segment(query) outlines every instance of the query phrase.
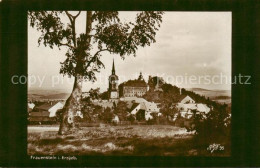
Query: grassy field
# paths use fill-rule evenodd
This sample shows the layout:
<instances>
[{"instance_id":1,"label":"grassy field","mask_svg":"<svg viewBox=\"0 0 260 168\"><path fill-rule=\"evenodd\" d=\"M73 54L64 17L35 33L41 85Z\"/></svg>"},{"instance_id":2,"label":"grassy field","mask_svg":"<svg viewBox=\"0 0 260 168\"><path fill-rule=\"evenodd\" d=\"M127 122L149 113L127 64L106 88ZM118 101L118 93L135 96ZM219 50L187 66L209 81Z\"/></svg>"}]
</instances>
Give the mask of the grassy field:
<instances>
[{"instance_id":1,"label":"grassy field","mask_svg":"<svg viewBox=\"0 0 260 168\"><path fill-rule=\"evenodd\" d=\"M220 153L211 153L207 150L208 144L197 141L193 138L194 134L187 133L185 129L168 125L131 125L127 126L113 126L91 127L84 127L72 135L57 136L57 131L28 131L28 155L133 155L137 156L139 155L146 156L150 155L165 156L194 156L209 155L224 156L228 155L227 151Z\"/></svg>"}]
</instances>

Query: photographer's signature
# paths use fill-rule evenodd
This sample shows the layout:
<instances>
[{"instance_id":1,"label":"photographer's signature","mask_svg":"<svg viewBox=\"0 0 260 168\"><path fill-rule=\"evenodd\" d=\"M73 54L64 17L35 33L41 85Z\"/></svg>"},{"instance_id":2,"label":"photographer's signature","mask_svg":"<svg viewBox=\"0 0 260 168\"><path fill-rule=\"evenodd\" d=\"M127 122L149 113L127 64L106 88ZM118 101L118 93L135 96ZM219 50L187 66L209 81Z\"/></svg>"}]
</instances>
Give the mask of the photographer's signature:
<instances>
[{"instance_id":1,"label":"photographer's signature","mask_svg":"<svg viewBox=\"0 0 260 168\"><path fill-rule=\"evenodd\" d=\"M215 151L224 151L224 146L220 145L222 144L218 144L212 143L214 144L210 144L207 148L207 150L208 150L212 153Z\"/></svg>"}]
</instances>

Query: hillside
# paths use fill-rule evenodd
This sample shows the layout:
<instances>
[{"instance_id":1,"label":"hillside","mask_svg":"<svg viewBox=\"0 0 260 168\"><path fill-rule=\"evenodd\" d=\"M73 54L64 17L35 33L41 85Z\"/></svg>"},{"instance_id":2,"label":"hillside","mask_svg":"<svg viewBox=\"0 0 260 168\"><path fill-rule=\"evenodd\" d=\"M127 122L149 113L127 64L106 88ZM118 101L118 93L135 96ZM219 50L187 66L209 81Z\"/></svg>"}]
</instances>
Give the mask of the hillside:
<instances>
[{"instance_id":1,"label":"hillside","mask_svg":"<svg viewBox=\"0 0 260 168\"><path fill-rule=\"evenodd\" d=\"M197 89L199 88L193 89L196 91L194 91L183 89L182 90L181 95L180 93L180 88L177 87L170 84L164 84L162 86L162 90L164 91L155 91L151 89L142 97L146 99L147 100L153 102L158 103L162 106L171 106L172 103L177 103L181 101L186 95L188 95L197 103L201 103L209 105L207 106L212 106L214 109L219 110L223 109L223 106L225 109L224 103L228 105L228 107L231 107L231 98L228 96L223 97L223 93L227 95L229 91L220 91L212 90L214 91L203 89ZM212 98L220 98L222 98L217 100L215 99L210 99ZM208 95L208 97L207 96L204 95ZM221 96L219 97L216 96ZM211 98L209 96L210 95Z\"/></svg>"},{"instance_id":2,"label":"hillside","mask_svg":"<svg viewBox=\"0 0 260 168\"><path fill-rule=\"evenodd\" d=\"M209 97L210 99L219 97L223 96L227 97L231 97L231 91L229 90L211 90L199 88L187 88L186 90L192 91L200 95L202 95L206 97Z\"/></svg>"},{"instance_id":3,"label":"hillside","mask_svg":"<svg viewBox=\"0 0 260 168\"><path fill-rule=\"evenodd\" d=\"M41 97L44 99L67 99L68 98L70 94L68 93L61 93L57 94L53 94Z\"/></svg>"},{"instance_id":4,"label":"hillside","mask_svg":"<svg viewBox=\"0 0 260 168\"><path fill-rule=\"evenodd\" d=\"M40 90L29 90L28 93L28 99L40 100L44 100L49 99L49 100L60 99L67 99L69 97L70 93L66 93L62 90L49 90L45 89L47 90L41 89L42 90L38 89Z\"/></svg>"},{"instance_id":5,"label":"hillside","mask_svg":"<svg viewBox=\"0 0 260 168\"><path fill-rule=\"evenodd\" d=\"M231 90L211 90L200 88L189 88L185 89L188 90L200 95L207 97L212 100L217 102L222 103L230 104L231 102Z\"/></svg>"}]
</instances>

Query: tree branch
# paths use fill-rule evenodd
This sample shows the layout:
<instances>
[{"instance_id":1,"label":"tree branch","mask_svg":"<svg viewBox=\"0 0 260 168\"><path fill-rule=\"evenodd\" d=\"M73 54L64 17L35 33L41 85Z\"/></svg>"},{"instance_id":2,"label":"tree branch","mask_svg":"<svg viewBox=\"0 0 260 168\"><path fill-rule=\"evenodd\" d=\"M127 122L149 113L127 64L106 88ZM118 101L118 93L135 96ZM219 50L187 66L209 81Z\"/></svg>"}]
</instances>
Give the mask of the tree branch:
<instances>
[{"instance_id":1,"label":"tree branch","mask_svg":"<svg viewBox=\"0 0 260 168\"><path fill-rule=\"evenodd\" d=\"M69 16L71 18L75 19L80 15L81 11L77 12L79 13L74 16L72 15L67 11L65 11L68 17Z\"/></svg>"},{"instance_id":2,"label":"tree branch","mask_svg":"<svg viewBox=\"0 0 260 168\"><path fill-rule=\"evenodd\" d=\"M62 46L67 46L71 48L76 48L72 46L66 43L67 44L62 43L58 43Z\"/></svg>"},{"instance_id":3,"label":"tree branch","mask_svg":"<svg viewBox=\"0 0 260 168\"><path fill-rule=\"evenodd\" d=\"M106 48L107 49L102 49L96 52L93 57L96 57L99 53L103 51L107 51L112 52L112 51Z\"/></svg>"},{"instance_id":4,"label":"tree branch","mask_svg":"<svg viewBox=\"0 0 260 168\"><path fill-rule=\"evenodd\" d=\"M73 16L67 11L65 11L65 12L69 19L71 23L73 22L72 18Z\"/></svg>"},{"instance_id":5,"label":"tree branch","mask_svg":"<svg viewBox=\"0 0 260 168\"><path fill-rule=\"evenodd\" d=\"M81 11L79 11L77 15L73 16L74 20L75 19L80 15Z\"/></svg>"},{"instance_id":6,"label":"tree branch","mask_svg":"<svg viewBox=\"0 0 260 168\"><path fill-rule=\"evenodd\" d=\"M74 19L74 15L73 17L68 11L65 11L65 12L69 19L71 23L72 31L73 41L75 48L77 46L76 39L75 25L75 21L76 17ZM80 13L79 11L78 16Z\"/></svg>"},{"instance_id":7,"label":"tree branch","mask_svg":"<svg viewBox=\"0 0 260 168\"><path fill-rule=\"evenodd\" d=\"M96 52L89 62L88 63L86 67L87 69L89 67L92 62L94 62L94 58L95 60L96 58L100 52L107 51L112 52L112 51L106 48L107 49L102 49Z\"/></svg>"}]
</instances>

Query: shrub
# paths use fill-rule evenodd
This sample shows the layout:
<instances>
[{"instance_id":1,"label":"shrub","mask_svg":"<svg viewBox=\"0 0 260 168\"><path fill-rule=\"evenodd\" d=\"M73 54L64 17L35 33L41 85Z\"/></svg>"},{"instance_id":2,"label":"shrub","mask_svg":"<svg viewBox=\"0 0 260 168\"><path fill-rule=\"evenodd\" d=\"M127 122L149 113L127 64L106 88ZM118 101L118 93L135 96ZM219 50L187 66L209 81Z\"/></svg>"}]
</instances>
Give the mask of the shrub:
<instances>
[{"instance_id":1,"label":"shrub","mask_svg":"<svg viewBox=\"0 0 260 168\"><path fill-rule=\"evenodd\" d=\"M136 120L141 121L145 121L145 111L143 110L139 110L136 114Z\"/></svg>"},{"instance_id":2,"label":"shrub","mask_svg":"<svg viewBox=\"0 0 260 168\"><path fill-rule=\"evenodd\" d=\"M159 124L159 119L157 113L151 113L152 119L149 119L147 122L147 124L151 125L154 124Z\"/></svg>"},{"instance_id":3,"label":"shrub","mask_svg":"<svg viewBox=\"0 0 260 168\"><path fill-rule=\"evenodd\" d=\"M178 115L177 116L177 117L174 123L175 123L175 126L184 127L185 127L185 126L184 122L188 119L183 118L180 114Z\"/></svg>"},{"instance_id":4,"label":"shrub","mask_svg":"<svg viewBox=\"0 0 260 168\"><path fill-rule=\"evenodd\" d=\"M122 101L119 101L115 107L114 112L118 117L119 117L120 121L126 121L127 119L128 112L127 111L127 103Z\"/></svg>"},{"instance_id":5,"label":"shrub","mask_svg":"<svg viewBox=\"0 0 260 168\"><path fill-rule=\"evenodd\" d=\"M162 116L158 116L158 123L161 124L168 124L168 119L164 116L160 115Z\"/></svg>"},{"instance_id":6,"label":"shrub","mask_svg":"<svg viewBox=\"0 0 260 168\"><path fill-rule=\"evenodd\" d=\"M112 119L113 119L114 115L110 108L109 107L105 109L103 114L102 117L104 122L111 123Z\"/></svg>"},{"instance_id":7,"label":"shrub","mask_svg":"<svg viewBox=\"0 0 260 168\"><path fill-rule=\"evenodd\" d=\"M131 114L127 117L127 120L131 122L131 124L134 123L135 119L135 116Z\"/></svg>"},{"instance_id":8,"label":"shrub","mask_svg":"<svg viewBox=\"0 0 260 168\"><path fill-rule=\"evenodd\" d=\"M226 140L230 138L230 116L227 111L225 107L221 107L221 108L210 111L208 114L204 115L195 111L193 111L194 115L193 114L191 125L188 129L191 131L195 130L196 133L199 138L203 138L207 137L206 139L210 141L213 140L222 140L226 139Z\"/></svg>"}]
</instances>

